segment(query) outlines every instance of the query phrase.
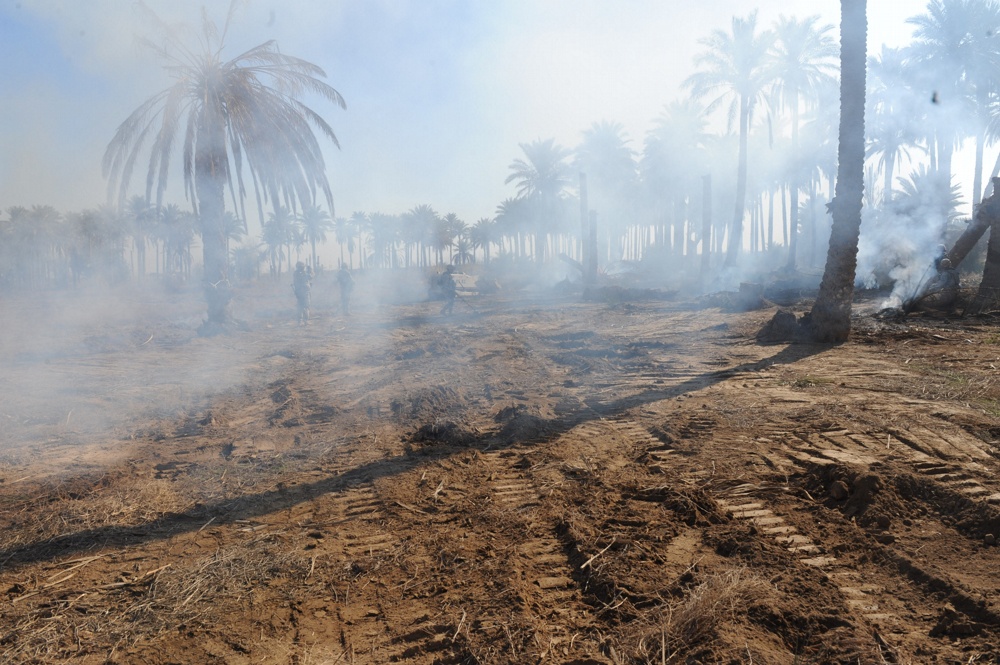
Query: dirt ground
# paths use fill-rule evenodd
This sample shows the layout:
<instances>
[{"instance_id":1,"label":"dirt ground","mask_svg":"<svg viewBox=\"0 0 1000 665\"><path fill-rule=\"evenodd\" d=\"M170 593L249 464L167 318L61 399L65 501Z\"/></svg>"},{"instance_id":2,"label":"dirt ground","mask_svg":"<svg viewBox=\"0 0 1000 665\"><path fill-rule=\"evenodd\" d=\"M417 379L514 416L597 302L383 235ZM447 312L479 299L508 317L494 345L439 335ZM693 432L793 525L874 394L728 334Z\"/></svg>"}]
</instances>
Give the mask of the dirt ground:
<instances>
[{"instance_id":1,"label":"dirt ground","mask_svg":"<svg viewBox=\"0 0 1000 665\"><path fill-rule=\"evenodd\" d=\"M447 664L470 663L957 663L1000 663L1000 452L1000 319L879 318L879 294L859 294L851 342L838 346L758 343L755 336L776 308L739 313L720 296L697 300L615 297L586 300L569 288L465 296L448 318L434 302L387 302L359 293L351 317L339 313L331 278L318 281L312 325L296 327L288 285L241 290L236 305L244 329L209 338L197 336L202 308L197 292L120 291L96 301L78 293L0 299L0 593L0 661L6 663ZM801 315L812 303L800 298L785 304Z\"/></svg>"}]
</instances>

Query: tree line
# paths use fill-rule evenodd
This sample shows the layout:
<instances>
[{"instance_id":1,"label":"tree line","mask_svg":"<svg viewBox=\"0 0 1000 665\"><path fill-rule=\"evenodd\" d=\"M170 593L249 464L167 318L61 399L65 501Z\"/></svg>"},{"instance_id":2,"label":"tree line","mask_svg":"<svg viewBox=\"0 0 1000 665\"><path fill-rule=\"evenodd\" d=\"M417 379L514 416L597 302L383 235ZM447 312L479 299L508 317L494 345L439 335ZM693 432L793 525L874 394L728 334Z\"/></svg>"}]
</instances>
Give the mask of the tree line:
<instances>
[{"instance_id":1,"label":"tree line","mask_svg":"<svg viewBox=\"0 0 1000 665\"><path fill-rule=\"evenodd\" d=\"M638 147L620 124L606 119L584 130L578 145L569 149L548 138L521 144L505 179L517 192L472 224L422 203L403 213L355 212L348 217L331 217L332 202L319 159L300 124L280 134L301 150L296 158L268 164L274 145L257 145L268 132L248 131L245 143L225 150L226 164L239 152L264 194L257 197L261 234L249 237L242 200L204 207L195 178L198 143L185 154L193 212L162 201L167 169L152 159L146 195L120 199L116 205L62 215L50 207L9 208L0 220L0 278L5 284L32 287L70 283L91 272L117 279L151 274L190 277L194 245L205 240L205 214L212 214L211 243L225 264L220 275L244 278L286 272L298 257L318 264L317 246L335 240L337 262L352 267L401 267L494 260L498 256L542 262L561 254L582 256L581 207L597 214L602 261L662 260L709 253L732 266L747 251L790 269L823 266L830 229L828 209L836 178L839 88L834 29L815 18L780 17L772 26L761 26L754 11L707 35L684 86L688 96L667 103ZM889 211L896 217L925 210L929 202L945 222L956 220L962 202L952 176L955 150L970 140L976 145L972 204L981 198L984 153L1000 136L1000 10L992 0L933 0L908 22L914 29L912 44L869 57L866 116L866 223L878 224ZM107 173L126 187L130 165L141 146L139 128L152 122L152 99L123 124L104 159ZM266 49L252 53L288 68L288 80L309 88L319 68ZM207 82L212 67L237 73L239 62L222 63L180 50L175 58ZM237 191L244 188L239 167L227 166L223 173ZM156 121L179 126L174 109ZM240 100L247 107L256 91L248 90ZM153 152L170 149L170 142L158 141ZM329 99L343 103L334 90L323 88ZM210 120L202 108L193 125ZM336 140L324 121L319 131ZM321 197L308 194L318 182ZM253 117L268 118L266 106ZM319 117L299 114L302 123Z\"/></svg>"}]
</instances>

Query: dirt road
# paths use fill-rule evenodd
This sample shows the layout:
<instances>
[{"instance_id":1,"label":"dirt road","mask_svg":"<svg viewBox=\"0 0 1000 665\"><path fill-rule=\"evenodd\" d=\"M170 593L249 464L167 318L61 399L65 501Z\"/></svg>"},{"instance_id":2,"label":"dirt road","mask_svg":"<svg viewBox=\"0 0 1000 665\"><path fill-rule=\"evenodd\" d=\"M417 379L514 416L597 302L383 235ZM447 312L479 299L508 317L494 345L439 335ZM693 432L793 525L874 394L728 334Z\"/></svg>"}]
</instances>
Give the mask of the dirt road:
<instances>
[{"instance_id":1,"label":"dirt road","mask_svg":"<svg viewBox=\"0 0 1000 665\"><path fill-rule=\"evenodd\" d=\"M465 300L445 319L435 303L359 304L349 319L318 303L312 325L298 328L285 293L276 291L244 299L246 330L211 338L197 338L198 296L126 294L107 312L60 302L4 301L0 453L0 661L15 663L883 663L1000 663L1000 485L998 470L1000 327L995 320L879 319L877 299L859 301L852 342L840 346L760 345L754 335L775 311L729 312L706 301L581 302L578 295L549 292Z\"/></svg>"}]
</instances>

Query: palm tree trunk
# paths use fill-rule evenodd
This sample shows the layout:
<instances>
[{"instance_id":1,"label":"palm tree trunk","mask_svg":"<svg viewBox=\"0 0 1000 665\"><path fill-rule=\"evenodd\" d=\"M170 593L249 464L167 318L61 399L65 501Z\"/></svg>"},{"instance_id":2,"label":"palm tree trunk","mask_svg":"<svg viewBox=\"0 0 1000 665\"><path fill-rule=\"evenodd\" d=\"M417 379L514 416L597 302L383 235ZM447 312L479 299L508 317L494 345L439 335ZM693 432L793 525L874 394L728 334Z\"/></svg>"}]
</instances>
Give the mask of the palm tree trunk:
<instances>
[{"instance_id":1,"label":"palm tree trunk","mask_svg":"<svg viewBox=\"0 0 1000 665\"><path fill-rule=\"evenodd\" d=\"M745 205L747 182L747 165L749 118L749 101L745 96L741 96L740 107L740 128L738 166L736 197L734 214L725 265L730 267L736 264L741 248L743 236L743 221L745 210Z\"/></svg>"},{"instance_id":2,"label":"palm tree trunk","mask_svg":"<svg viewBox=\"0 0 1000 665\"><path fill-rule=\"evenodd\" d=\"M795 271L797 260L798 238L799 190L800 186L798 181L799 147L799 122L798 93L793 93L792 98L792 142L793 160L796 166L792 173L790 187L791 191L790 210L790 234L788 260L786 267L789 272Z\"/></svg>"},{"instance_id":3,"label":"palm tree trunk","mask_svg":"<svg viewBox=\"0 0 1000 665\"><path fill-rule=\"evenodd\" d=\"M232 321L231 306L231 294L228 278L228 260L225 252L226 240L224 217L224 188L226 181L226 158L224 133L225 127L221 118L216 118L211 110L205 109L199 139L199 146L195 161L196 187L203 248L203 286L208 307L208 325L223 325Z\"/></svg>"},{"instance_id":4,"label":"palm tree trunk","mask_svg":"<svg viewBox=\"0 0 1000 665\"><path fill-rule=\"evenodd\" d=\"M833 219L826 265L818 296L811 311L811 336L815 341L839 343L847 340L850 332L850 317L856 271L864 182L864 109L865 105L867 21L866 0L841 0L841 115L839 129L838 168L835 196L830 205Z\"/></svg>"}]
</instances>

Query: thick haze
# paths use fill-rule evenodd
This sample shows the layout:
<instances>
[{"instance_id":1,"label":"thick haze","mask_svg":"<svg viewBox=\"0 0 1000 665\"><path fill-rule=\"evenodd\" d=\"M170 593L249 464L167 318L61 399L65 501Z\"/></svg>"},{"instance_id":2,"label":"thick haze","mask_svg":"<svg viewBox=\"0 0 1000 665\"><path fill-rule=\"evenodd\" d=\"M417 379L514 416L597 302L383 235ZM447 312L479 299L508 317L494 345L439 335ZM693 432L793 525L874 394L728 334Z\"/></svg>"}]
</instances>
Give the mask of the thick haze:
<instances>
[{"instance_id":1,"label":"thick haze","mask_svg":"<svg viewBox=\"0 0 1000 665\"><path fill-rule=\"evenodd\" d=\"M318 63L347 102L347 111L307 100L330 121L342 145L340 152L331 146L326 159L338 217L357 211L399 213L424 203L470 222L494 214L498 202L515 194L514 186L503 184L512 160L521 156L518 144L550 138L572 149L592 123L604 120L622 123L636 150L663 106L686 95L679 83L693 72L693 57L705 48L697 42L715 29L728 30L730 19L759 7L759 25L767 27L781 14L803 18L817 14L839 32L839 0L783 1L708 0L703 2L560 0L504 0L500 2L470 2L466 0L367 0L356 2L250 0L240 7L224 51L228 58L271 38L284 52ZM103 152L119 123L141 102L168 84L159 60L135 43L135 36L156 37L152 23L129 0L0 0L0 96L0 210L13 205L52 205L63 212L103 204L106 185L99 168ZM904 19L924 11L924 1L869 2L869 53L907 42L912 32ZM148 0L147 5L166 21L199 28L201 6L221 25L229 1ZM180 164L174 163L170 177L175 186L181 179ZM144 174L137 175L130 191L141 193ZM169 198L184 205L177 187Z\"/></svg>"}]
</instances>

